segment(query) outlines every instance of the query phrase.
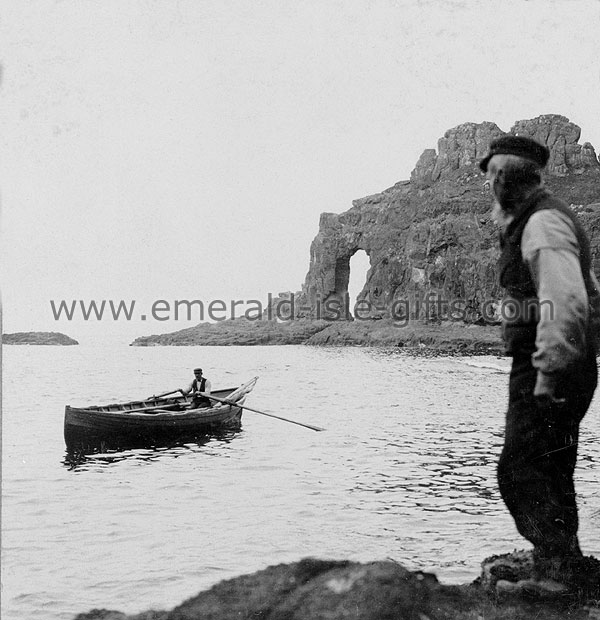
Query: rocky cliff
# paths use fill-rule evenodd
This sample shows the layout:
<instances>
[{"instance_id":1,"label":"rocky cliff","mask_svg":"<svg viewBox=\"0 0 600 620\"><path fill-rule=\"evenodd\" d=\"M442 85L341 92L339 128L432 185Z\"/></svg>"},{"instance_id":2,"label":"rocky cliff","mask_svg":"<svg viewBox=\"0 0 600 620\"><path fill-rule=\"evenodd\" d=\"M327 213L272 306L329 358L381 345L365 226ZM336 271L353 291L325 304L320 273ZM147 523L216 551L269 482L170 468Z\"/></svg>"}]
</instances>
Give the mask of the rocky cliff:
<instances>
[{"instance_id":1,"label":"rocky cliff","mask_svg":"<svg viewBox=\"0 0 600 620\"><path fill-rule=\"evenodd\" d=\"M309 270L301 292L297 295L296 316L315 318L349 318L354 315L360 318L424 319L428 321L455 320L471 323L494 322L501 293L496 282L497 230L489 218L491 199L483 187L484 177L477 165L486 152L491 140L505 133L494 123L466 123L447 131L438 142L438 148L424 150L408 180L401 181L380 193L355 200L351 209L341 214L323 213L320 219L319 231L311 246ZM508 133L529 136L548 146L551 153L544 180L547 186L579 213L590 235L596 272L600 272L600 164L591 143L579 144L581 129L563 116L544 115L533 119L517 121ZM362 249L369 255L370 267L356 307L348 308L347 299L351 256Z\"/></svg>"},{"instance_id":2,"label":"rocky cliff","mask_svg":"<svg viewBox=\"0 0 600 620\"><path fill-rule=\"evenodd\" d=\"M214 325L203 324L178 332L136 339L134 345L175 344L309 344L425 347L447 351L486 352L502 350L499 330L474 332L474 325L496 325L502 292L497 283L498 230L490 219L491 195L483 187L485 179L477 164L486 153L491 140L505 134L495 123L466 123L447 131L434 149L425 149L409 178L377 194L355 200L351 209L341 214L322 213L318 233L311 245L309 270L301 291L283 293L271 300L260 321L227 321ZM589 234L595 271L600 277L600 163L591 143L579 144L581 129L562 115L545 115L516 122L508 133L532 137L550 148L550 158L545 171L545 184L577 212ZM351 256L364 249L371 263L357 304L350 309L348 294ZM367 319L363 321L332 321L332 319Z\"/></svg>"}]
</instances>

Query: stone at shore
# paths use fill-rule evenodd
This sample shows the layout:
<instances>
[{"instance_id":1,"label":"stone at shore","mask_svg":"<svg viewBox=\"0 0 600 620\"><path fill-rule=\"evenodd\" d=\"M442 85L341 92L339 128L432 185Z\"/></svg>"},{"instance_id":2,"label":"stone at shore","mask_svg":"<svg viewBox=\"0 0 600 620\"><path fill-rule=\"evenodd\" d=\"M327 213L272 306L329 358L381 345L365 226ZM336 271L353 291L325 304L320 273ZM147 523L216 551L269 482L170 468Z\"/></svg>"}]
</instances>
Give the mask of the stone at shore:
<instances>
[{"instance_id":1,"label":"stone at shore","mask_svg":"<svg viewBox=\"0 0 600 620\"><path fill-rule=\"evenodd\" d=\"M78 345L77 341L62 333L56 332L18 332L12 333L2 334L2 344L11 345L57 345L61 346Z\"/></svg>"},{"instance_id":2,"label":"stone at shore","mask_svg":"<svg viewBox=\"0 0 600 620\"><path fill-rule=\"evenodd\" d=\"M472 584L460 586L440 584L434 574L409 571L392 560L367 563L305 559L295 563L273 566L261 571L221 582L169 611L148 611L130 616L115 610L98 609L77 615L75 620L346 620L354 619L367 620L577 620L600 618L599 590L584 598L547 601L515 597L499 599L494 593L495 577L490 575L489 562L495 561L498 567L498 557L484 561L482 576ZM531 567L523 559L523 552L517 552L514 560L521 571L527 574ZM499 557L509 564L513 554Z\"/></svg>"}]
</instances>

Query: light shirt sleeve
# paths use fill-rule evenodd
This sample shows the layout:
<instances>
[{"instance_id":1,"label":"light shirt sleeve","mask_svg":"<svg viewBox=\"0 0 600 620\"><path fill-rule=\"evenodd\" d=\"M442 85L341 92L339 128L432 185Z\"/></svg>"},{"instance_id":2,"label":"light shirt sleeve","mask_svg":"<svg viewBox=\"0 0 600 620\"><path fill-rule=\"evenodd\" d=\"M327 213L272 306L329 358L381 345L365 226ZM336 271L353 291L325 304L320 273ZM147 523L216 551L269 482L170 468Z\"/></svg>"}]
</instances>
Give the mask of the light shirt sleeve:
<instances>
[{"instance_id":1,"label":"light shirt sleeve","mask_svg":"<svg viewBox=\"0 0 600 620\"><path fill-rule=\"evenodd\" d=\"M546 374L559 373L581 358L586 348L586 329L588 318L588 297L580 265L579 246L574 226L569 217L556 210L545 209L532 214L524 229L521 246L524 261L529 267L536 286L540 307L540 316L536 336L536 350L532 357L534 367Z\"/></svg>"},{"instance_id":2,"label":"light shirt sleeve","mask_svg":"<svg viewBox=\"0 0 600 620\"><path fill-rule=\"evenodd\" d=\"M207 379L205 383L205 387L204 392L206 394L211 394L211 382Z\"/></svg>"}]
</instances>

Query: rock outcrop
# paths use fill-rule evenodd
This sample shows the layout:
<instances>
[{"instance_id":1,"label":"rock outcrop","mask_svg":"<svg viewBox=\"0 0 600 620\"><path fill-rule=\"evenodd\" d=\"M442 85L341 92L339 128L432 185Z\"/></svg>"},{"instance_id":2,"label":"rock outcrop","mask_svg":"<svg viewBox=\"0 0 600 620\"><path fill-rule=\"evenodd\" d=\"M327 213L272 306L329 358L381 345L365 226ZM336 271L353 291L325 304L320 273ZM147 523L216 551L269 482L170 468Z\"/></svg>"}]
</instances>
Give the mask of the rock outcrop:
<instances>
[{"instance_id":1,"label":"rock outcrop","mask_svg":"<svg viewBox=\"0 0 600 620\"><path fill-rule=\"evenodd\" d=\"M490 197L483 187L484 178L477 165L486 152L491 140L505 133L494 123L466 123L447 131L438 142L438 149L425 150L408 180L399 182L380 193L353 201L353 207L342 214L322 213L318 232L311 245L309 270L297 303L297 317L326 318L350 318L359 312L361 318L421 319L426 321L457 320L472 323L494 322L501 293L496 280L497 230L489 218ZM529 120L518 121L508 133L529 136L547 145L551 153L545 176L545 185L577 210L591 237L595 270L600 271L600 164L593 147L588 143L579 146L580 128L563 116L545 115ZM362 249L370 258L370 268L356 308L349 308L347 298L351 256Z\"/></svg>"},{"instance_id":2,"label":"rock outcrop","mask_svg":"<svg viewBox=\"0 0 600 620\"><path fill-rule=\"evenodd\" d=\"M477 166L492 140L505 133L493 122L463 124L447 131L434 149L425 149L408 180L400 181L382 192L353 201L353 207L341 214L321 213L318 233L311 245L309 270L301 291L270 297L260 319L227 321L213 325L205 324L170 334L138 338L133 345L310 344L429 347L435 350L482 352L501 349L500 338L457 331L458 325L496 325L502 295L497 278L498 230L490 219L491 196L483 187L485 178ZM590 236L594 268L600 277L600 163L591 143L579 144L581 129L562 115L546 115L516 122L508 133L532 137L550 147L550 158L545 171L545 184L577 212ZM370 266L357 304L351 307L348 292L351 257L361 249L369 256ZM430 332L433 325L442 327L447 337ZM346 319L366 319L360 324L348 325Z\"/></svg>"},{"instance_id":3,"label":"rock outcrop","mask_svg":"<svg viewBox=\"0 0 600 620\"><path fill-rule=\"evenodd\" d=\"M2 334L2 344L31 345L59 345L63 346L72 345L79 345L77 341L64 334L57 332L17 332L13 333Z\"/></svg>"},{"instance_id":4,"label":"rock outcrop","mask_svg":"<svg viewBox=\"0 0 600 620\"><path fill-rule=\"evenodd\" d=\"M299 320L279 322L275 320L251 320L241 318L214 323L203 322L196 326L170 333L138 337L129 346L234 346L273 345L287 345L302 344L306 342L314 335L330 325L325 321Z\"/></svg>"},{"instance_id":5,"label":"rock outcrop","mask_svg":"<svg viewBox=\"0 0 600 620\"><path fill-rule=\"evenodd\" d=\"M381 561L362 564L354 562L305 559L295 563L272 566L256 573L224 581L188 600L170 611L148 611L132 616L111 610L95 610L78 615L74 620L222 620L235 618L241 620L259 619L268 620L312 620L316 619L345 620L352 618L367 620L403 619L408 620L474 620L479 617L488 620L532 620L542 618L546 620L582 620L598 617L593 597L599 592L592 591L587 595L552 601L529 599L519 596L500 599L494 595L494 586L499 577L506 578L508 569L516 569L528 577L529 573L518 556L512 563L509 556L498 556L490 567L490 561L484 561L482 576L474 584L461 586L441 585L433 574L409 571L394 561Z\"/></svg>"},{"instance_id":6,"label":"rock outcrop","mask_svg":"<svg viewBox=\"0 0 600 620\"><path fill-rule=\"evenodd\" d=\"M259 321L250 321L243 319L229 320L213 324L205 323L171 333L138 337L129 346L203 346L305 345L368 346L391 348L403 347L408 355L501 355L505 351L498 327L470 325L447 321L436 324L422 324L412 321L396 321L385 319L377 321L333 321L302 319L279 321L267 318Z\"/></svg>"}]
</instances>

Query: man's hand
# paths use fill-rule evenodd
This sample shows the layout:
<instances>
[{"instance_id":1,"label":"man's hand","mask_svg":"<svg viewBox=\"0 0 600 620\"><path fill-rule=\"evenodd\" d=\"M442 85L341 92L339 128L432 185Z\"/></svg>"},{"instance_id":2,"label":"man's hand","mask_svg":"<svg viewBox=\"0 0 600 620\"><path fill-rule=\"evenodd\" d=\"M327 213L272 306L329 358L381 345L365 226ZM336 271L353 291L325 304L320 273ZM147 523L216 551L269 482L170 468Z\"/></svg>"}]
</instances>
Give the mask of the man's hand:
<instances>
[{"instance_id":1,"label":"man's hand","mask_svg":"<svg viewBox=\"0 0 600 620\"><path fill-rule=\"evenodd\" d=\"M533 395L538 405L546 407L555 404L564 404L567 400L563 398L557 398L555 394L556 388L556 376L548 375L538 370L537 377Z\"/></svg>"}]
</instances>

